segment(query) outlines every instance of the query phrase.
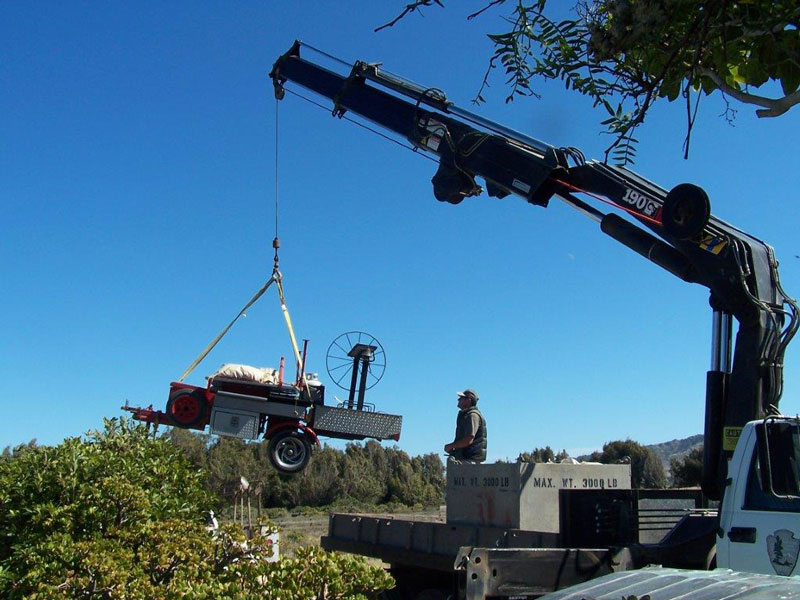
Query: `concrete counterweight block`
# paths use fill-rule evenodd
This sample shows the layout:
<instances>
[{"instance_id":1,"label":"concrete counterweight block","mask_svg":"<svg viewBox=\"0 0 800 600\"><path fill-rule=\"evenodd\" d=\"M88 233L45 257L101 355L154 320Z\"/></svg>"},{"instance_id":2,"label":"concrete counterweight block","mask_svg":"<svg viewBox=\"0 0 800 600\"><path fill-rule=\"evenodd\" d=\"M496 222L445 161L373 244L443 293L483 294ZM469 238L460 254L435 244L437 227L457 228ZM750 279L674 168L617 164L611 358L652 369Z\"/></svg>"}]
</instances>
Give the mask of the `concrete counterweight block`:
<instances>
[{"instance_id":1,"label":"concrete counterweight block","mask_svg":"<svg viewBox=\"0 0 800 600\"><path fill-rule=\"evenodd\" d=\"M631 472L629 464L610 465L582 463L510 463L476 464L448 462L447 469L446 500L448 524L464 524L559 533L559 491L563 489L597 489L626 490L631 489Z\"/></svg>"}]
</instances>

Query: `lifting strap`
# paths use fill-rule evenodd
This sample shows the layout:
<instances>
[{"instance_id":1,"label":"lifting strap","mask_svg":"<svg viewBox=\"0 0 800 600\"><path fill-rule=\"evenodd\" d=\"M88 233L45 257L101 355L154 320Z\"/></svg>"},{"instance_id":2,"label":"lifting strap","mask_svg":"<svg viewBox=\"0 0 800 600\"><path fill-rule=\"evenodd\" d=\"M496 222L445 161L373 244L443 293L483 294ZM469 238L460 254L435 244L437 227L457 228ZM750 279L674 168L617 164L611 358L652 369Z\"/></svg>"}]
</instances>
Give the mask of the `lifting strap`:
<instances>
[{"instance_id":1,"label":"lifting strap","mask_svg":"<svg viewBox=\"0 0 800 600\"><path fill-rule=\"evenodd\" d=\"M250 307L262 296L272 283L280 281L280 273L276 268L270 278L266 283L250 300L239 312L233 320L213 339L184 372L177 381L182 382L211 351L217 344L228 332L239 318L243 316ZM283 293L281 292L281 300L283 308L285 308L283 301ZM292 342L296 344L293 334L292 335ZM288 311L286 314L288 320Z\"/></svg>"},{"instance_id":2,"label":"lifting strap","mask_svg":"<svg viewBox=\"0 0 800 600\"><path fill-rule=\"evenodd\" d=\"M291 342L298 368L302 364L302 360L301 356L294 332L291 319L286 304L282 282L282 274L276 268L273 278L277 285L281 307L287 326Z\"/></svg>"},{"instance_id":3,"label":"lifting strap","mask_svg":"<svg viewBox=\"0 0 800 600\"><path fill-rule=\"evenodd\" d=\"M183 382L186 377L194 370L228 332L240 317L244 316L246 312L266 291L273 283L276 283L282 310L287 326L295 358L298 365L302 364L302 360L289 312L286 303L284 291L282 283L282 275L277 266L277 258L276 265L270 278L261 289L257 291L247 304L243 307L232 321L213 339L184 372L178 380L179 382Z\"/></svg>"},{"instance_id":4,"label":"lifting strap","mask_svg":"<svg viewBox=\"0 0 800 600\"><path fill-rule=\"evenodd\" d=\"M278 237L278 112L278 102L276 98L276 118L275 129L276 133L275 172L275 237L272 243L274 251L274 262L272 275L262 288L257 292L237 315L208 345L184 372L177 381L182 382L199 364L228 332L239 318L245 315L246 311L265 293L272 283L276 283L282 310L288 329L295 358L299 369L302 362L301 356L286 303L282 282L282 275L279 269L279 262L278 251L280 244ZM310 393L304 376L302 381L306 386L306 391Z\"/></svg>"}]
</instances>

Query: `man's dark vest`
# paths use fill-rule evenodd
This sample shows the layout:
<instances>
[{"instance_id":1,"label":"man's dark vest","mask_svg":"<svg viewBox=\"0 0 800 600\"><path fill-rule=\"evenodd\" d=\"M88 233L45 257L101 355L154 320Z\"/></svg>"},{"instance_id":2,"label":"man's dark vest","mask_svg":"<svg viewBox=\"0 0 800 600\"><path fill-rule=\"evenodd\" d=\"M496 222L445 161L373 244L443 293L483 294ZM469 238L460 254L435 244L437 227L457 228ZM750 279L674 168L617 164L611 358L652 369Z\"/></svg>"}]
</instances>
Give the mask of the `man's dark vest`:
<instances>
[{"instance_id":1,"label":"man's dark vest","mask_svg":"<svg viewBox=\"0 0 800 600\"><path fill-rule=\"evenodd\" d=\"M458 440L468 435L471 414L477 414L480 420L480 422L472 444L466 448L454 450L452 454L456 459L482 462L486 459L487 439L487 429L485 420L477 407L473 406L469 408L459 412L457 418L455 439Z\"/></svg>"}]
</instances>

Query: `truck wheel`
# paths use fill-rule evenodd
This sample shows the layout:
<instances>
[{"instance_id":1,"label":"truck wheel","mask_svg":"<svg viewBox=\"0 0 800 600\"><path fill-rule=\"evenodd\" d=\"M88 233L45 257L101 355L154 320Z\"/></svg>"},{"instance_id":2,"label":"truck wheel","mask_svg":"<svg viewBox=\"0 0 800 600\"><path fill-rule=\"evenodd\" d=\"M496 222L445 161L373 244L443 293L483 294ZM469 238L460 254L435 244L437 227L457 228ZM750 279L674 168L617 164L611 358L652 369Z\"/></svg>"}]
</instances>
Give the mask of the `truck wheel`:
<instances>
[{"instance_id":1,"label":"truck wheel","mask_svg":"<svg viewBox=\"0 0 800 600\"><path fill-rule=\"evenodd\" d=\"M268 454L270 462L279 471L285 473L296 473L304 469L310 459L312 450L307 437L298 431L290 430L283 430L271 437L268 444Z\"/></svg>"},{"instance_id":2,"label":"truck wheel","mask_svg":"<svg viewBox=\"0 0 800 600\"><path fill-rule=\"evenodd\" d=\"M166 408L166 412L169 416L178 426L187 428L196 426L205 421L207 410L207 405L205 396L201 390L182 389L177 391L170 395Z\"/></svg>"}]
</instances>

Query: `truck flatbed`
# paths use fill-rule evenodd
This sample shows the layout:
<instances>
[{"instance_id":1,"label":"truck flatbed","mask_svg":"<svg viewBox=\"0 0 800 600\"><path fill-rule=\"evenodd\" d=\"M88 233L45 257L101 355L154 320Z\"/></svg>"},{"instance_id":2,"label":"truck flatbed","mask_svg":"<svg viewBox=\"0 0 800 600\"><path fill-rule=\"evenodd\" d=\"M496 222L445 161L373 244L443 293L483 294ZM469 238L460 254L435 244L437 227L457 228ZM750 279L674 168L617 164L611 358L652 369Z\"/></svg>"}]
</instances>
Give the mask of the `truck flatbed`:
<instances>
[{"instance_id":1,"label":"truck flatbed","mask_svg":"<svg viewBox=\"0 0 800 600\"><path fill-rule=\"evenodd\" d=\"M330 517L328 534L320 539L323 549L341 551L373 557L391 564L398 563L425 568L452 571L461 547L518 548L553 547L558 545L558 534L472 525L453 525L442 522L359 514L332 513Z\"/></svg>"},{"instance_id":2,"label":"truck flatbed","mask_svg":"<svg viewBox=\"0 0 800 600\"><path fill-rule=\"evenodd\" d=\"M536 597L613 573L626 571L654 563L702 569L715 532L716 510L698 507L702 500L699 490L674 490L616 490L610 495L607 490L562 490L559 495L563 522L559 532L537 531L477 524L447 522L441 510L436 519L389 515L334 513L330 515L328 534L320 539L325 550L347 552L380 560L388 565L397 582L397 598L444 598L457 590L455 597L470 600ZM681 503L680 507L653 508L654 503L664 506L677 501ZM658 532L658 542L653 544L643 542ZM616 532L610 538L606 530Z\"/></svg>"}]
</instances>

